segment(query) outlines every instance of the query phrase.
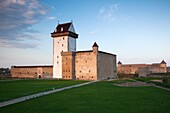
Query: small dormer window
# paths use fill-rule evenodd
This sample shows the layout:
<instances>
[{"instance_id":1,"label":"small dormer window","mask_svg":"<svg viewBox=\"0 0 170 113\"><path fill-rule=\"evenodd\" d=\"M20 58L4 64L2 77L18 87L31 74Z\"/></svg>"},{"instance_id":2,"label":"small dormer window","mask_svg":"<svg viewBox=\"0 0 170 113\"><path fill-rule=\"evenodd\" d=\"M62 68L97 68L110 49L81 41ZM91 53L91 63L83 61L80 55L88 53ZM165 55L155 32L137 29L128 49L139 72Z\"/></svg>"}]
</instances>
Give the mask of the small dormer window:
<instances>
[{"instance_id":1,"label":"small dormer window","mask_svg":"<svg viewBox=\"0 0 170 113\"><path fill-rule=\"evenodd\" d=\"M61 31L63 31L63 27L61 27Z\"/></svg>"}]
</instances>

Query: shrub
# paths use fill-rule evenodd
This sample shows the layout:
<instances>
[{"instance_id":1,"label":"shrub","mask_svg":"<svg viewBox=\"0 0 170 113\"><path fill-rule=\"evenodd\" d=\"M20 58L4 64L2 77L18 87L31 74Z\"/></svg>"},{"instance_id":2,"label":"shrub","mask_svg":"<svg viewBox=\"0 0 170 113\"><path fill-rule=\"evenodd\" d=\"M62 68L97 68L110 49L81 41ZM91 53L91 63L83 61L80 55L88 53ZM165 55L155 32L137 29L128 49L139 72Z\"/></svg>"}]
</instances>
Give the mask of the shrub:
<instances>
[{"instance_id":1,"label":"shrub","mask_svg":"<svg viewBox=\"0 0 170 113\"><path fill-rule=\"evenodd\" d=\"M168 77L163 77L162 80L163 83L168 83Z\"/></svg>"}]
</instances>

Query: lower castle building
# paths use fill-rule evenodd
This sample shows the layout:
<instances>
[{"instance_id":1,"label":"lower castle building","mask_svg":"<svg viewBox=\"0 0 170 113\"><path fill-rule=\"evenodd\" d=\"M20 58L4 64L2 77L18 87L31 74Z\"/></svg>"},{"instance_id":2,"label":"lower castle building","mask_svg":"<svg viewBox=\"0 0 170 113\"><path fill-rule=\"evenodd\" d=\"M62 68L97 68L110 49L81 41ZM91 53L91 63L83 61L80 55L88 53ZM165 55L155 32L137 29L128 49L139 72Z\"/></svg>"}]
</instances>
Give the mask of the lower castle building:
<instances>
[{"instance_id":1,"label":"lower castle building","mask_svg":"<svg viewBox=\"0 0 170 113\"><path fill-rule=\"evenodd\" d=\"M43 66L11 66L11 71L13 79L14 78L52 78L53 74L53 66L51 65L45 65Z\"/></svg>"},{"instance_id":2,"label":"lower castle building","mask_svg":"<svg viewBox=\"0 0 170 113\"><path fill-rule=\"evenodd\" d=\"M117 77L116 56L117 55L101 51L98 50L99 47L96 42L93 45L91 50L81 51L76 51L76 39L78 38L78 34L76 34L76 33L73 25L71 21L70 23L59 24L51 35L53 39L53 65L49 66L13 66L11 67L12 77L19 78L50 78L63 79L84 80L101 80L115 78Z\"/></svg>"},{"instance_id":3,"label":"lower castle building","mask_svg":"<svg viewBox=\"0 0 170 113\"><path fill-rule=\"evenodd\" d=\"M159 76L167 73L167 68L166 63L163 59L161 62L161 63L144 64L122 64L119 60L117 70L118 70L118 74L121 75L138 75L140 77L147 77L152 76L156 76L160 77Z\"/></svg>"}]
</instances>

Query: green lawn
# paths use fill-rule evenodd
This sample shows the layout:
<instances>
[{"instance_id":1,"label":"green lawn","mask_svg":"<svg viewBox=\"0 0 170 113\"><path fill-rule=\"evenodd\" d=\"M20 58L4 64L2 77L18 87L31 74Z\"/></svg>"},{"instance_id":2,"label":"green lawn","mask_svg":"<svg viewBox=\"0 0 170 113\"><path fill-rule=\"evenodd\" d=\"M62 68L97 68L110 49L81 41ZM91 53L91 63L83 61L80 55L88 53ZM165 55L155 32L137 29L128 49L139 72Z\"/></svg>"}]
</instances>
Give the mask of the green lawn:
<instances>
[{"instance_id":1,"label":"green lawn","mask_svg":"<svg viewBox=\"0 0 170 113\"><path fill-rule=\"evenodd\" d=\"M114 82L101 81L101 82L94 83L89 85L71 89L56 93L41 97L31 100L16 104L0 108L0 113L34 113L170 113L170 91L168 91L149 86L141 87L125 87L113 86Z\"/></svg>"},{"instance_id":2,"label":"green lawn","mask_svg":"<svg viewBox=\"0 0 170 113\"><path fill-rule=\"evenodd\" d=\"M148 77L144 78L136 78L136 80L146 82L148 82L152 80L161 80L161 78L157 78L153 77L149 78L151 77Z\"/></svg>"},{"instance_id":3,"label":"green lawn","mask_svg":"<svg viewBox=\"0 0 170 113\"><path fill-rule=\"evenodd\" d=\"M35 93L44 91L51 90L54 88L59 88L72 85L82 83L87 81L79 81L63 80L15 80L13 81L0 81L0 101L8 100L11 99L27 95Z\"/></svg>"}]
</instances>

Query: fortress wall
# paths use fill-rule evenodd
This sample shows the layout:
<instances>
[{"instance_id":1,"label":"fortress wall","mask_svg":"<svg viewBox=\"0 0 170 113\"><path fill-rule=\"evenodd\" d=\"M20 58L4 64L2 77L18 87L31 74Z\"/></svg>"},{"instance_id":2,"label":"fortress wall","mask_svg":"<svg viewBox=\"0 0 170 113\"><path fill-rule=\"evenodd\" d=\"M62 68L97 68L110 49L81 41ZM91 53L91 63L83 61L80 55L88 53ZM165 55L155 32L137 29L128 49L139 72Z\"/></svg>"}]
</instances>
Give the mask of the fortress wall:
<instances>
[{"instance_id":1,"label":"fortress wall","mask_svg":"<svg viewBox=\"0 0 170 113\"><path fill-rule=\"evenodd\" d=\"M97 76L99 80L101 80L111 78L116 78L117 76L116 61L116 56L111 54L109 54L98 52L97 64L98 68L97 67L98 71L98 76Z\"/></svg>"},{"instance_id":2,"label":"fortress wall","mask_svg":"<svg viewBox=\"0 0 170 113\"><path fill-rule=\"evenodd\" d=\"M139 69L139 68L143 68L146 67L146 64L125 64L127 65L123 65L119 67L118 68L118 73L121 74L137 74Z\"/></svg>"},{"instance_id":3,"label":"fortress wall","mask_svg":"<svg viewBox=\"0 0 170 113\"><path fill-rule=\"evenodd\" d=\"M40 78L38 77L43 78L52 78L53 72L53 67L51 66L12 66L11 69L11 73L13 78Z\"/></svg>"},{"instance_id":4,"label":"fortress wall","mask_svg":"<svg viewBox=\"0 0 170 113\"><path fill-rule=\"evenodd\" d=\"M83 51L85 52L76 52L76 79L79 80L97 80L97 58L96 54L91 51L87 52Z\"/></svg>"},{"instance_id":5,"label":"fortress wall","mask_svg":"<svg viewBox=\"0 0 170 113\"><path fill-rule=\"evenodd\" d=\"M75 75L75 52L63 52L61 53L62 55L62 79L75 79L76 78Z\"/></svg>"}]
</instances>

